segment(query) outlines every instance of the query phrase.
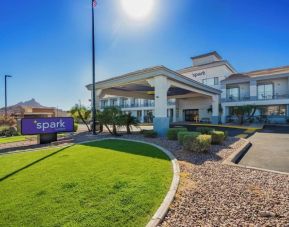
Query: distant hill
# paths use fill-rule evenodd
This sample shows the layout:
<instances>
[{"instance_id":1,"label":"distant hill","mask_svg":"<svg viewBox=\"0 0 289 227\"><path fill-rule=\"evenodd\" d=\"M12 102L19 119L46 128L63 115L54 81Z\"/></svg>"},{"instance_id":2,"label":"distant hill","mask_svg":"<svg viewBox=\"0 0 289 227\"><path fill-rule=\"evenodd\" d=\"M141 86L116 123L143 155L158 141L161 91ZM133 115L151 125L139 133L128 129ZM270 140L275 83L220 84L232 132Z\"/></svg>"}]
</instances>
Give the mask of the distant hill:
<instances>
[{"instance_id":1,"label":"distant hill","mask_svg":"<svg viewBox=\"0 0 289 227\"><path fill-rule=\"evenodd\" d=\"M12 106L9 107L18 107L16 106L26 107L41 108L45 108L47 107L43 106L39 103L33 98L32 99L24 102L20 102Z\"/></svg>"}]
</instances>

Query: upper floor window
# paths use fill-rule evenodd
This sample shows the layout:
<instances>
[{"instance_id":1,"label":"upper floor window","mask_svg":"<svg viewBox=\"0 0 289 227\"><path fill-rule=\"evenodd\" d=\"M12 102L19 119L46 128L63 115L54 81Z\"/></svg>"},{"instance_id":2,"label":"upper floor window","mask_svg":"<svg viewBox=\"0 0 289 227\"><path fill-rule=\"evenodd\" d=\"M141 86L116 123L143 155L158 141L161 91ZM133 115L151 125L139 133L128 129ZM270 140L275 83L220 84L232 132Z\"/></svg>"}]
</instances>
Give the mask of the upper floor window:
<instances>
[{"instance_id":1,"label":"upper floor window","mask_svg":"<svg viewBox=\"0 0 289 227\"><path fill-rule=\"evenodd\" d=\"M219 78L217 77L213 77L215 78L211 78L203 79L202 82L204 84L210 86L218 85L219 83Z\"/></svg>"},{"instance_id":2,"label":"upper floor window","mask_svg":"<svg viewBox=\"0 0 289 227\"><path fill-rule=\"evenodd\" d=\"M110 99L110 106L117 106L117 99Z\"/></svg>"},{"instance_id":3,"label":"upper floor window","mask_svg":"<svg viewBox=\"0 0 289 227\"><path fill-rule=\"evenodd\" d=\"M257 86L258 99L273 99L273 84L261 84Z\"/></svg>"},{"instance_id":4,"label":"upper floor window","mask_svg":"<svg viewBox=\"0 0 289 227\"><path fill-rule=\"evenodd\" d=\"M108 105L108 100L101 100L101 108L107 107Z\"/></svg>"},{"instance_id":5,"label":"upper floor window","mask_svg":"<svg viewBox=\"0 0 289 227\"><path fill-rule=\"evenodd\" d=\"M228 88L227 91L227 98L231 100L239 100L240 93L239 91L239 87L231 87L233 88Z\"/></svg>"}]
</instances>

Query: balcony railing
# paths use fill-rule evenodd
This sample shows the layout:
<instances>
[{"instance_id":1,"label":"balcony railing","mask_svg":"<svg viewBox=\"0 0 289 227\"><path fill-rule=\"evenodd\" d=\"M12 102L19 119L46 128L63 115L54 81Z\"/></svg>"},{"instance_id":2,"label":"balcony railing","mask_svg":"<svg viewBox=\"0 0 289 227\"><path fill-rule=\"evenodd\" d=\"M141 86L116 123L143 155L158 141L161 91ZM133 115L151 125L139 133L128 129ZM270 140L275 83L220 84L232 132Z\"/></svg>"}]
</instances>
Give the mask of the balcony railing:
<instances>
[{"instance_id":1,"label":"balcony railing","mask_svg":"<svg viewBox=\"0 0 289 227\"><path fill-rule=\"evenodd\" d=\"M250 97L227 97L226 100L226 102L235 102L246 101L250 101Z\"/></svg>"},{"instance_id":2,"label":"balcony railing","mask_svg":"<svg viewBox=\"0 0 289 227\"><path fill-rule=\"evenodd\" d=\"M140 103L142 104L138 103L124 104L117 105L119 106L117 107L124 108L136 108L149 107L153 107L156 105L153 103L148 102L150 103ZM106 107L118 106L116 105L101 105L101 109L105 108ZM175 102L173 101L168 101L167 105L168 103L168 107L169 106L175 105Z\"/></svg>"},{"instance_id":3,"label":"balcony railing","mask_svg":"<svg viewBox=\"0 0 289 227\"><path fill-rule=\"evenodd\" d=\"M250 101L254 101L258 100L256 101L268 100L285 99L289 99L289 95L288 94L282 95L277 94L275 95L266 95L258 96L257 99L254 97L227 97L225 101L228 102L233 102Z\"/></svg>"}]
</instances>

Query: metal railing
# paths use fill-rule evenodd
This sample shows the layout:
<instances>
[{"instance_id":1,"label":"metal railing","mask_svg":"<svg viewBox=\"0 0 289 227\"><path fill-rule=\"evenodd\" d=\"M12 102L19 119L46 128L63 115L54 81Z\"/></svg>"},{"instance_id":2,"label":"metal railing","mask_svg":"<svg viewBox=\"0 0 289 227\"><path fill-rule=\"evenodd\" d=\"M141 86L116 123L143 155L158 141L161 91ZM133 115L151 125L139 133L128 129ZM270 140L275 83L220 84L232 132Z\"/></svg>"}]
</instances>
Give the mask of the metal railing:
<instances>
[{"instance_id":1,"label":"metal railing","mask_svg":"<svg viewBox=\"0 0 289 227\"><path fill-rule=\"evenodd\" d=\"M105 108L106 107L110 107L114 106L122 108L135 108L150 107L154 107L155 105L155 103L153 102L150 102L146 103L134 103L128 104L112 105L108 105L110 104L105 105L101 105L101 109ZM168 101L167 105L170 106L175 105L176 103L172 101Z\"/></svg>"}]
</instances>

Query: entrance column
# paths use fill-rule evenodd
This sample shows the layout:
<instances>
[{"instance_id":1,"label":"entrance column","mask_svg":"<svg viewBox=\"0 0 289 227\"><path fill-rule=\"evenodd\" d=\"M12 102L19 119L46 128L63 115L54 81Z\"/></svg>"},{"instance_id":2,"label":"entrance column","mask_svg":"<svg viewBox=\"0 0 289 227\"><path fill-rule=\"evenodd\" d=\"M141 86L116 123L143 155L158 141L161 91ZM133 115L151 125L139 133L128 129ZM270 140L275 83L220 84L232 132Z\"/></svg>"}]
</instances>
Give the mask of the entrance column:
<instances>
[{"instance_id":1,"label":"entrance column","mask_svg":"<svg viewBox=\"0 0 289 227\"><path fill-rule=\"evenodd\" d=\"M102 92L102 90L101 89L97 89L95 92L95 104L96 110L100 110L101 108L100 103L100 99Z\"/></svg>"},{"instance_id":2,"label":"entrance column","mask_svg":"<svg viewBox=\"0 0 289 227\"><path fill-rule=\"evenodd\" d=\"M212 98L212 118L211 120L213 124L218 124L219 122L219 95L213 95Z\"/></svg>"},{"instance_id":3,"label":"entrance column","mask_svg":"<svg viewBox=\"0 0 289 227\"><path fill-rule=\"evenodd\" d=\"M168 83L167 77L163 76L157 76L153 78L155 79L149 81L150 85L154 87L155 89L155 116L153 120L154 129L158 134L158 135L162 136L166 135L167 131L169 127L169 119L167 115L167 93L170 86L169 81Z\"/></svg>"}]
</instances>

